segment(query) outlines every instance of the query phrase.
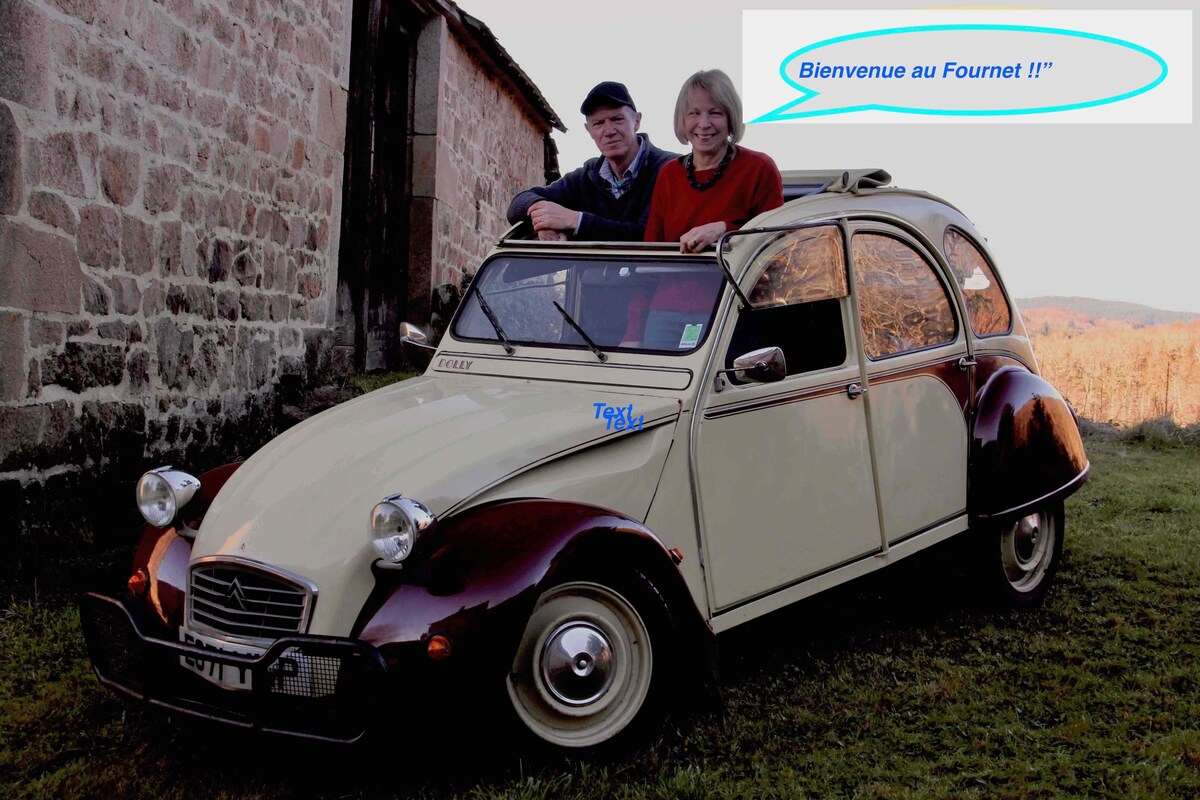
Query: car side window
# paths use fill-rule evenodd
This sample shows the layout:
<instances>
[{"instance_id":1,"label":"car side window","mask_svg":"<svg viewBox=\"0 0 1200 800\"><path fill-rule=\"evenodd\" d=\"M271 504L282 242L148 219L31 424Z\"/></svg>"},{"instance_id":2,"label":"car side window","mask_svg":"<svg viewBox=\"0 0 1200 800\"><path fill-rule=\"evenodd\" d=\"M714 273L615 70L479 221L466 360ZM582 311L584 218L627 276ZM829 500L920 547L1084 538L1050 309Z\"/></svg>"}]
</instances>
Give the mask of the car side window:
<instances>
[{"instance_id":1,"label":"car side window","mask_svg":"<svg viewBox=\"0 0 1200 800\"><path fill-rule=\"evenodd\" d=\"M789 375L838 366L846 361L846 341L841 300L849 295L843 240L839 229L833 225L794 230L778 238L765 248L758 261L766 266L748 297L752 306L741 311L726 356L726 368L731 368L736 357L759 348L777 346L783 351Z\"/></svg>"},{"instance_id":2,"label":"car side window","mask_svg":"<svg viewBox=\"0 0 1200 800\"><path fill-rule=\"evenodd\" d=\"M910 245L891 236L873 233L858 233L852 239L852 249L860 302L865 352L873 360L954 341L957 332L955 317L945 289L930 264Z\"/></svg>"},{"instance_id":3,"label":"car side window","mask_svg":"<svg viewBox=\"0 0 1200 800\"><path fill-rule=\"evenodd\" d=\"M991 266L979 248L966 236L950 226L944 233L944 248L949 265L963 293L972 330L978 336L1006 334L1011 331L1012 323L1011 311Z\"/></svg>"}]
</instances>

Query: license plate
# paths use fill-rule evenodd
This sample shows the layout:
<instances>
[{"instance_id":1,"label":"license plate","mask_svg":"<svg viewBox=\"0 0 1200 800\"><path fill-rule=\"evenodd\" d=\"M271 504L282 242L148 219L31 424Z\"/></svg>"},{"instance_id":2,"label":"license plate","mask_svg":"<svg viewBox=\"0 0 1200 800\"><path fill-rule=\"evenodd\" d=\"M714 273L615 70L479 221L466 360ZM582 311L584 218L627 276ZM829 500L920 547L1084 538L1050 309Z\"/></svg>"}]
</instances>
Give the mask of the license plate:
<instances>
[{"instance_id":1,"label":"license plate","mask_svg":"<svg viewBox=\"0 0 1200 800\"><path fill-rule=\"evenodd\" d=\"M180 657L181 665L213 683L226 689L246 691L252 689L252 673L248 668L207 660L194 655L185 655ZM257 656L265 651L254 647L237 646L181 628L180 639L183 643L210 650L241 655Z\"/></svg>"},{"instance_id":2,"label":"license plate","mask_svg":"<svg viewBox=\"0 0 1200 800\"><path fill-rule=\"evenodd\" d=\"M287 648L268 668L272 693L302 697L316 698L335 694L340 670L340 659L328 656L307 654L297 647Z\"/></svg>"}]
</instances>

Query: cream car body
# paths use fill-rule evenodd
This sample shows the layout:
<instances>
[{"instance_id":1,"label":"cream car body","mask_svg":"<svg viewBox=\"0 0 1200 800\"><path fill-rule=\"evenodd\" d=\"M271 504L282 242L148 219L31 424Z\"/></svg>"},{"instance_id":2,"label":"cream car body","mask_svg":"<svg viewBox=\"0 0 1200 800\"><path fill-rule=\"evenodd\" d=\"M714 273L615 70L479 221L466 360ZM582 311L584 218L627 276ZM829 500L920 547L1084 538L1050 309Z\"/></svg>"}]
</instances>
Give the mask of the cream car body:
<instances>
[{"instance_id":1,"label":"cream car body","mask_svg":"<svg viewBox=\"0 0 1200 800\"><path fill-rule=\"evenodd\" d=\"M708 652L717 633L965 532L984 541L991 576L1017 605L1040 601L1062 551L1062 499L1086 480L1088 465L1070 408L1040 376L1024 328L1001 285L986 246L960 211L929 194L885 188L886 172L792 173L799 197L726 237L724 251L682 256L673 245L551 244L508 235L486 261L424 375L332 409L286 432L243 464L202 476L200 495L171 525L148 528L126 599L90 598L84 623L98 675L109 685L173 708L304 735L355 738L367 725L356 716L334 733L304 719L304 701L342 697L352 673L359 693L398 675L452 676L458 668L483 675L480 687L506 687L515 715L534 735L561 748L595 747L626 735L649 717L682 652ZM310 587L300 627L279 636L246 635L247 586L271 570ZM418 501L427 522L390 562L366 528L371 505L400 496ZM209 665L209 674L185 686L148 668L130 678L105 632L131 626L139 650ZM248 671L257 696L286 695L289 706L243 713ZM215 617L193 618L197 581L213 580ZM214 653L163 642L199 630ZM321 659L330 659L336 685L313 689ZM240 670L238 681L222 680L223 668Z\"/></svg>"}]
</instances>

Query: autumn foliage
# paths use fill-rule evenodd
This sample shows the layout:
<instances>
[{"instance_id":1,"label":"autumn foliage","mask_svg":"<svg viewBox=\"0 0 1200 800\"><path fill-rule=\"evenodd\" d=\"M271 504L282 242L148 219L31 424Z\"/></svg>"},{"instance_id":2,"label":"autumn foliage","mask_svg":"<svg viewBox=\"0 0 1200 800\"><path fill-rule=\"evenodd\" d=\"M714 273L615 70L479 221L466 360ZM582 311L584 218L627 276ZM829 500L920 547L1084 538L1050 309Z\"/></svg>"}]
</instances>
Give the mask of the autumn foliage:
<instances>
[{"instance_id":1,"label":"autumn foliage","mask_svg":"<svg viewBox=\"0 0 1200 800\"><path fill-rule=\"evenodd\" d=\"M1184 426L1200 422L1200 322L1139 326L1126 322L1092 318L1059 309L1044 308L1022 312L1043 375L1057 388L1084 418L1127 426L1165 416Z\"/></svg>"}]
</instances>

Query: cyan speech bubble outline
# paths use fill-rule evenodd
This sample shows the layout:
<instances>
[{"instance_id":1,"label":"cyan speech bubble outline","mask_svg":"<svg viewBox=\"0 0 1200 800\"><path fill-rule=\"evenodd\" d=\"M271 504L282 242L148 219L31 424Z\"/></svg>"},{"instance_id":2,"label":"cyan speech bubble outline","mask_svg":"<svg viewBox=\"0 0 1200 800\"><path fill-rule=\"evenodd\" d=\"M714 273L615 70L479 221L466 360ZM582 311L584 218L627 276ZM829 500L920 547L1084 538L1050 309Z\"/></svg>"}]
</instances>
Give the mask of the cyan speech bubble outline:
<instances>
[{"instance_id":1,"label":"cyan speech bubble outline","mask_svg":"<svg viewBox=\"0 0 1200 800\"><path fill-rule=\"evenodd\" d=\"M775 122L870 110L930 116L1008 116L1060 112L1092 107L1119 102L1150 91L1164 81L1168 72L1168 65L1158 54L1140 45L1113 37L1068 29L1021 25L979 24L947 24L898 27L838 36L809 45L790 54L782 61L779 70L784 82L801 93L801 97L750 121L750 123ZM1138 89L1098 100L1052 106L1017 109L979 109L967 110L914 108L873 103L810 111L790 112L788 111L822 94L791 80L787 73L787 66L799 56L821 48L852 40L898 34L949 31L1006 31L1069 36L1095 40L1128 48L1148 56L1159 64L1162 71L1156 80Z\"/></svg>"}]
</instances>

